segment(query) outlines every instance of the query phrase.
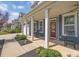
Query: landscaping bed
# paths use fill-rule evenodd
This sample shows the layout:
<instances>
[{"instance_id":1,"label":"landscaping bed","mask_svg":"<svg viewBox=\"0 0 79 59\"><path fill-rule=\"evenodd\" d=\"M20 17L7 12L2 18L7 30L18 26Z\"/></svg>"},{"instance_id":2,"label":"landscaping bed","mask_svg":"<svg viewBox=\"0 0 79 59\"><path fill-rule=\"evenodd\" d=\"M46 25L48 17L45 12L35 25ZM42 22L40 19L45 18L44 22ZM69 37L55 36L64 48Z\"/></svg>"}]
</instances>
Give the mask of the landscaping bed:
<instances>
[{"instance_id":1,"label":"landscaping bed","mask_svg":"<svg viewBox=\"0 0 79 59\"><path fill-rule=\"evenodd\" d=\"M62 57L61 53L59 51L52 49L39 48L36 49L36 54L40 57Z\"/></svg>"},{"instance_id":2,"label":"landscaping bed","mask_svg":"<svg viewBox=\"0 0 79 59\"><path fill-rule=\"evenodd\" d=\"M15 33L21 33L21 28L17 27L15 29L7 28L3 30L0 31L0 35L8 34Z\"/></svg>"},{"instance_id":3,"label":"landscaping bed","mask_svg":"<svg viewBox=\"0 0 79 59\"><path fill-rule=\"evenodd\" d=\"M35 49L28 52L24 54L19 56L20 57L62 57L61 53L59 51L52 49L46 49L42 47L39 47Z\"/></svg>"},{"instance_id":4,"label":"landscaping bed","mask_svg":"<svg viewBox=\"0 0 79 59\"><path fill-rule=\"evenodd\" d=\"M32 43L30 40L24 41L26 40L18 40L18 42L21 46Z\"/></svg>"},{"instance_id":5,"label":"landscaping bed","mask_svg":"<svg viewBox=\"0 0 79 59\"><path fill-rule=\"evenodd\" d=\"M25 35L16 35L15 39L16 39L21 46L25 45L26 44L32 43L30 40L29 41Z\"/></svg>"}]
</instances>

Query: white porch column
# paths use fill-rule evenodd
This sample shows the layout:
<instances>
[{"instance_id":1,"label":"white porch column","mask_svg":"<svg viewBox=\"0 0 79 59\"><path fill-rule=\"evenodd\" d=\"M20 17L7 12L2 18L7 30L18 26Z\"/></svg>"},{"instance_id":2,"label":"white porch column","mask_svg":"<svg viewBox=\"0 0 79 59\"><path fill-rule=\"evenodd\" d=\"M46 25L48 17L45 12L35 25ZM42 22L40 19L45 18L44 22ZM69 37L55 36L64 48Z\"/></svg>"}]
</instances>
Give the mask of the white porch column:
<instances>
[{"instance_id":1,"label":"white porch column","mask_svg":"<svg viewBox=\"0 0 79 59\"><path fill-rule=\"evenodd\" d=\"M34 20L32 15L31 18L31 40L35 39L33 38L34 32Z\"/></svg>"},{"instance_id":2,"label":"white porch column","mask_svg":"<svg viewBox=\"0 0 79 59\"><path fill-rule=\"evenodd\" d=\"M27 35L27 24L24 24L23 34L26 35Z\"/></svg>"},{"instance_id":3,"label":"white porch column","mask_svg":"<svg viewBox=\"0 0 79 59\"><path fill-rule=\"evenodd\" d=\"M48 9L46 9L45 12L45 48L48 48L49 46L49 39L50 33L49 35L50 31L49 27L50 29L49 24L50 24L49 21L48 13Z\"/></svg>"}]
</instances>

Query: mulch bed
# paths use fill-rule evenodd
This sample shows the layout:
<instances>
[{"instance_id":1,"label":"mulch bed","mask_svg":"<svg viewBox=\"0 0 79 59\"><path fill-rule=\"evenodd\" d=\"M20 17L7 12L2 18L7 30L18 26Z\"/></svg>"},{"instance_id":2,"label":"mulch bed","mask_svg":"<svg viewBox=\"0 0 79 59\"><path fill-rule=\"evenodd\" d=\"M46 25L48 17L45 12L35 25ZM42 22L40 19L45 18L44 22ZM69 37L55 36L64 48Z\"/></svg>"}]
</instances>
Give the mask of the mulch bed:
<instances>
[{"instance_id":1,"label":"mulch bed","mask_svg":"<svg viewBox=\"0 0 79 59\"><path fill-rule=\"evenodd\" d=\"M39 56L35 53L35 49L31 51L22 55L18 56L19 57L37 57Z\"/></svg>"},{"instance_id":2,"label":"mulch bed","mask_svg":"<svg viewBox=\"0 0 79 59\"><path fill-rule=\"evenodd\" d=\"M37 48L33 50L32 50L29 52L19 56L17 57L39 57L36 53L35 51ZM42 47L37 47L40 48L45 49Z\"/></svg>"},{"instance_id":3,"label":"mulch bed","mask_svg":"<svg viewBox=\"0 0 79 59\"><path fill-rule=\"evenodd\" d=\"M25 40L17 40L18 42L21 46L32 43L32 41L28 40L25 42Z\"/></svg>"}]
</instances>

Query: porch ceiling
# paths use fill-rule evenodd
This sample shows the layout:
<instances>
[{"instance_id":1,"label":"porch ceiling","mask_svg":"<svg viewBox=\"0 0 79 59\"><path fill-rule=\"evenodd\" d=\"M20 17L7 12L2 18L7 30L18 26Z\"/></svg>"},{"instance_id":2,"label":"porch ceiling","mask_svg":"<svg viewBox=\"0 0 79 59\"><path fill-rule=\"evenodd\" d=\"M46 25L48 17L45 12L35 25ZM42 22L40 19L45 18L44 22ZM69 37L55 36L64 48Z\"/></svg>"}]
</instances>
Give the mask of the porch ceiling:
<instances>
[{"instance_id":1,"label":"porch ceiling","mask_svg":"<svg viewBox=\"0 0 79 59\"><path fill-rule=\"evenodd\" d=\"M52 5L51 5L47 8L49 8L49 18L53 18L59 15L73 10L77 8L77 6L74 6L78 3L77 2L71 1L64 1L66 2L61 1L63 2L57 2L56 4ZM44 19L44 10L45 8L41 10L33 15L34 16L34 20L40 20Z\"/></svg>"},{"instance_id":2,"label":"porch ceiling","mask_svg":"<svg viewBox=\"0 0 79 59\"><path fill-rule=\"evenodd\" d=\"M34 16L34 20L40 20L44 19L44 11L42 10L33 15Z\"/></svg>"},{"instance_id":3,"label":"porch ceiling","mask_svg":"<svg viewBox=\"0 0 79 59\"><path fill-rule=\"evenodd\" d=\"M57 4L52 6L49 11L49 18L52 18L57 16L71 11L77 8L77 6L74 6L78 3L73 1L74 2L70 1L67 1L69 2L65 1L63 2L57 2Z\"/></svg>"}]
</instances>

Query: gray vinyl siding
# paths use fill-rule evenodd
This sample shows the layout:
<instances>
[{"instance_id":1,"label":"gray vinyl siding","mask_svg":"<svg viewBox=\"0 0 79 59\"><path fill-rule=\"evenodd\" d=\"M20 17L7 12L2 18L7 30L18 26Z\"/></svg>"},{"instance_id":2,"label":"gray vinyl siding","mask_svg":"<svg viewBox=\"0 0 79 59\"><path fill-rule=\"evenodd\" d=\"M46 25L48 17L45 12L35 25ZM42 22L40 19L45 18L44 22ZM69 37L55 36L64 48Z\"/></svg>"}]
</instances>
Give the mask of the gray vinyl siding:
<instances>
[{"instance_id":1,"label":"gray vinyl siding","mask_svg":"<svg viewBox=\"0 0 79 59\"><path fill-rule=\"evenodd\" d=\"M77 15L77 32L79 38L79 8L78 6ZM78 3L79 3L79 2L78 1Z\"/></svg>"},{"instance_id":2,"label":"gray vinyl siding","mask_svg":"<svg viewBox=\"0 0 79 59\"><path fill-rule=\"evenodd\" d=\"M59 15L59 39L62 35L62 17L63 16Z\"/></svg>"},{"instance_id":3,"label":"gray vinyl siding","mask_svg":"<svg viewBox=\"0 0 79 59\"><path fill-rule=\"evenodd\" d=\"M56 39L59 40L59 17L60 16L56 17Z\"/></svg>"},{"instance_id":4,"label":"gray vinyl siding","mask_svg":"<svg viewBox=\"0 0 79 59\"><path fill-rule=\"evenodd\" d=\"M79 38L79 30L78 32L79 28L79 8L78 6L77 13L77 34ZM77 3L79 7L79 2L77 2Z\"/></svg>"}]
</instances>

